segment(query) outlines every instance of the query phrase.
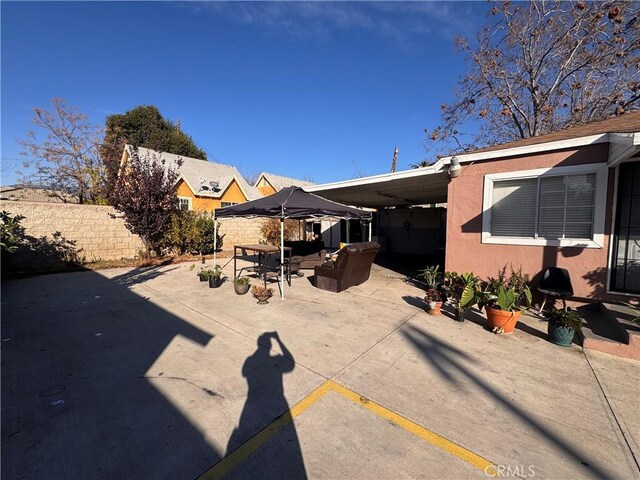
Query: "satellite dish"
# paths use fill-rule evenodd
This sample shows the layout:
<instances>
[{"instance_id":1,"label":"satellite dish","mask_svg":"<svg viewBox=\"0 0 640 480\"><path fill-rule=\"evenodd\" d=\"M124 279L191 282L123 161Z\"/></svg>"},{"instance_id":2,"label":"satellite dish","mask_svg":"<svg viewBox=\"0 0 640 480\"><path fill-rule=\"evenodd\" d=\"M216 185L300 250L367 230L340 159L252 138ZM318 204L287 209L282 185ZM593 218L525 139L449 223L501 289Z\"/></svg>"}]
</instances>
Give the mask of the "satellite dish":
<instances>
[{"instance_id":1,"label":"satellite dish","mask_svg":"<svg viewBox=\"0 0 640 480\"><path fill-rule=\"evenodd\" d=\"M219 183L216 181L210 181L209 184L210 185L212 189L217 189L219 187Z\"/></svg>"}]
</instances>

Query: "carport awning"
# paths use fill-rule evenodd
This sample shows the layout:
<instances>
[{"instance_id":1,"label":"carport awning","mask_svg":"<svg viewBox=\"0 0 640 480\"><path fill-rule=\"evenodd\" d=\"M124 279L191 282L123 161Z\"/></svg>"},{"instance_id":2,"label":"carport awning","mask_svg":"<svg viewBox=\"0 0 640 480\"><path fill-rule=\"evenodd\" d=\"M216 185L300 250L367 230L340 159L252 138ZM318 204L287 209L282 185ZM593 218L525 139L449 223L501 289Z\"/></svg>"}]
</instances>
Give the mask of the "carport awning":
<instances>
[{"instance_id":1,"label":"carport awning","mask_svg":"<svg viewBox=\"0 0 640 480\"><path fill-rule=\"evenodd\" d=\"M360 178L338 182L304 187L306 191L312 192L325 198L341 203L354 206L375 208L443 203L447 203L447 189L449 178L447 171L439 171L434 167L427 167L418 169Z\"/></svg>"}]
</instances>

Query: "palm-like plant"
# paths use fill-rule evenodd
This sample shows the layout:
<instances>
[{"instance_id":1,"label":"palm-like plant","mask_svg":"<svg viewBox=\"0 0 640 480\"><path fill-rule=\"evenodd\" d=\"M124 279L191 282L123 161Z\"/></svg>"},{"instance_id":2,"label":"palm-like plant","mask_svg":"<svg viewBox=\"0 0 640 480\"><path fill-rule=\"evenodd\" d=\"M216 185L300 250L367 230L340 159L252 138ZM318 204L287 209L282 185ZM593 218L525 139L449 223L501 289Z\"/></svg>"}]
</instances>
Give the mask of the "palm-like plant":
<instances>
[{"instance_id":1,"label":"palm-like plant","mask_svg":"<svg viewBox=\"0 0 640 480\"><path fill-rule=\"evenodd\" d=\"M412 164L409 166L413 169L416 169L428 167L432 165L432 163L427 160L423 160L419 162Z\"/></svg>"}]
</instances>

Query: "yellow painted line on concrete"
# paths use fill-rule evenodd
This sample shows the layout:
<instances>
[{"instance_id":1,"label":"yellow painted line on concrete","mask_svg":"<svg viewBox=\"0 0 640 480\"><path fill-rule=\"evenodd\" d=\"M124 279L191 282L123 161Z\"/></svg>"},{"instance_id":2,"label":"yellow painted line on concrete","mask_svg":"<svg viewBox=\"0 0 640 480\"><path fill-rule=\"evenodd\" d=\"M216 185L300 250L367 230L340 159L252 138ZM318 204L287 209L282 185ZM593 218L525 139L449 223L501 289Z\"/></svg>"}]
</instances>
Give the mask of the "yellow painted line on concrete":
<instances>
[{"instance_id":1,"label":"yellow painted line on concrete","mask_svg":"<svg viewBox=\"0 0 640 480\"><path fill-rule=\"evenodd\" d=\"M199 478L201 480L210 480L219 479L223 477L240 463L272 438L276 434L290 423L329 391L329 386L327 381L312 392L283 415L279 417L249 440L224 458L212 467Z\"/></svg>"},{"instance_id":2,"label":"yellow painted line on concrete","mask_svg":"<svg viewBox=\"0 0 640 480\"><path fill-rule=\"evenodd\" d=\"M379 416L395 424L425 441L451 454L481 470L489 476L495 476L496 472L493 463L455 443L425 428L333 381L328 380L312 392L283 415L275 420L261 431L237 449L216 464L201 476L199 480L209 480L220 479L262 446L327 393L333 391L355 403L364 407Z\"/></svg>"},{"instance_id":3,"label":"yellow painted line on concrete","mask_svg":"<svg viewBox=\"0 0 640 480\"><path fill-rule=\"evenodd\" d=\"M355 403L360 405L387 420L433 445L463 460L491 476L495 476L494 464L480 456L449 440L376 403L371 400L356 393L341 385L329 380L330 388Z\"/></svg>"}]
</instances>

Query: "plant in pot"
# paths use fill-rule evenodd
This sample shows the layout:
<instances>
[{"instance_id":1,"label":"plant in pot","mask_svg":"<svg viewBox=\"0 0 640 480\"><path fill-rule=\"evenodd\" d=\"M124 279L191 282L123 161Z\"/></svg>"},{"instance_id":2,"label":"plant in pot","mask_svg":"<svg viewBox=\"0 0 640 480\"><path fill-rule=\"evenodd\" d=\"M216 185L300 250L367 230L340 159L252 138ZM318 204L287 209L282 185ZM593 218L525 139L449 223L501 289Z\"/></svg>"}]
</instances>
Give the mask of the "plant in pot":
<instances>
[{"instance_id":1,"label":"plant in pot","mask_svg":"<svg viewBox=\"0 0 640 480\"><path fill-rule=\"evenodd\" d=\"M209 270L206 270L202 267L201 267L196 274L201 282L205 282L208 281L209 275Z\"/></svg>"},{"instance_id":2,"label":"plant in pot","mask_svg":"<svg viewBox=\"0 0 640 480\"><path fill-rule=\"evenodd\" d=\"M442 304L446 299L444 294L441 289L443 280L442 272L439 271L439 265L431 266L419 271L416 278L424 280L427 287L424 299L428 307L427 312L432 315L440 315Z\"/></svg>"},{"instance_id":3,"label":"plant in pot","mask_svg":"<svg viewBox=\"0 0 640 480\"><path fill-rule=\"evenodd\" d=\"M523 273L520 267L517 271L510 267L510 275L506 276L506 265L498 274L498 278L490 278L482 284L481 290L476 293L478 305L480 309L484 308L487 315L489 327L495 334L507 334L512 333L522 313L531 306L532 296L529 286L529 276Z\"/></svg>"},{"instance_id":4,"label":"plant in pot","mask_svg":"<svg viewBox=\"0 0 640 480\"><path fill-rule=\"evenodd\" d=\"M269 299L273 294L273 289L257 285L254 285L251 289L252 294L258 301L257 303L261 305L267 304Z\"/></svg>"},{"instance_id":5,"label":"plant in pot","mask_svg":"<svg viewBox=\"0 0 640 480\"><path fill-rule=\"evenodd\" d=\"M551 342L558 345L567 347L572 344L575 333L580 331L582 323L580 316L575 310L567 309L568 310L552 308L544 312L544 316L548 322L548 337Z\"/></svg>"},{"instance_id":6,"label":"plant in pot","mask_svg":"<svg viewBox=\"0 0 640 480\"><path fill-rule=\"evenodd\" d=\"M212 269L202 269L198 274L202 280L203 276L208 280L210 288L219 288L222 284L222 269L218 264Z\"/></svg>"},{"instance_id":7,"label":"plant in pot","mask_svg":"<svg viewBox=\"0 0 640 480\"><path fill-rule=\"evenodd\" d=\"M476 303L476 289L478 281L478 277L471 273L445 272L443 285L445 293L448 298L454 306L456 311L456 320L463 323L466 310Z\"/></svg>"},{"instance_id":8,"label":"plant in pot","mask_svg":"<svg viewBox=\"0 0 640 480\"><path fill-rule=\"evenodd\" d=\"M239 295L243 295L247 293L249 291L250 285L250 279L247 277L237 277L234 281L234 287L235 293Z\"/></svg>"}]
</instances>

